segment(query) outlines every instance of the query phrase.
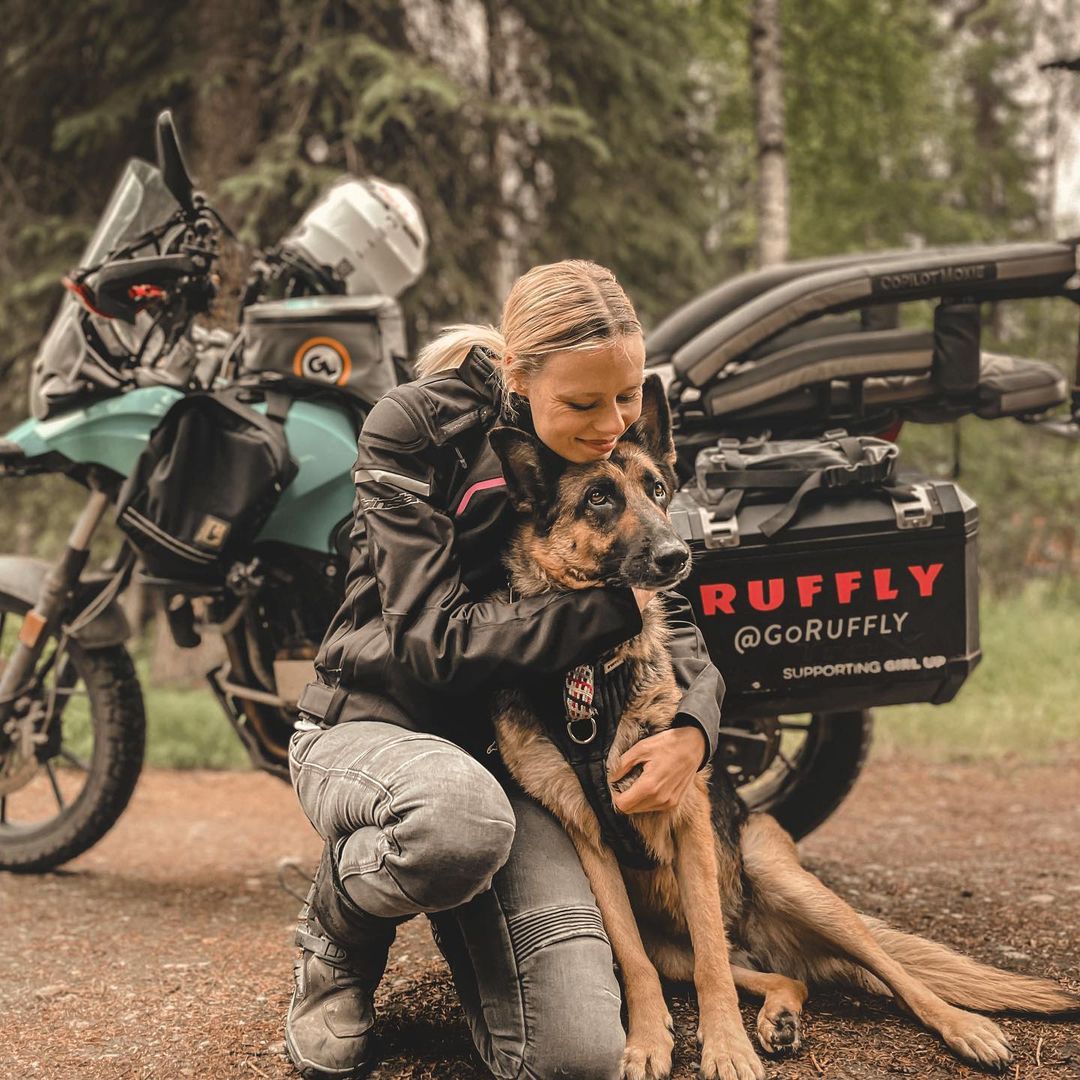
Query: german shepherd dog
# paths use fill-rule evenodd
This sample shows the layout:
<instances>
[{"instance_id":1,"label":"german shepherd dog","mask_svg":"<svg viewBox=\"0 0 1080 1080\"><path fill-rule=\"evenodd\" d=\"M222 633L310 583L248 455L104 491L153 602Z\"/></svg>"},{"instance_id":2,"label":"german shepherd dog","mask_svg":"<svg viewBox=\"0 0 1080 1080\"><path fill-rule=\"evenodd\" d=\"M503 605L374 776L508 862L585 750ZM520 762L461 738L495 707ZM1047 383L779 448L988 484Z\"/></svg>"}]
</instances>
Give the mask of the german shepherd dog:
<instances>
[{"instance_id":1,"label":"german shepherd dog","mask_svg":"<svg viewBox=\"0 0 1080 1080\"><path fill-rule=\"evenodd\" d=\"M674 1040L659 978L694 982L698 998L701 1075L708 1080L762 1080L765 1071L742 1025L736 988L765 999L756 1023L759 1044L767 1054L793 1053L800 1045L800 1015L809 985L844 984L896 998L962 1059L992 1070L1004 1069L1011 1057L1007 1038L995 1023L966 1009L1056 1014L1078 1010L1080 998L1049 981L1010 973L972 961L945 947L896 930L858 913L801 866L793 840L768 814L746 812L725 772L718 774L710 797L708 767L699 772L674 811L630 814L630 821L659 865L654 871L625 868L602 840L599 822L572 768L549 736L527 687L498 692L494 715L498 747L508 769L521 786L559 819L571 837L589 880L623 978L629 1027L621 1074L629 1080L654 1080L670 1075ZM506 559L510 585L522 596L609 584L664 590L687 577L691 552L672 530L666 510L676 482L670 412L658 375L645 379L642 413L607 460L568 464L527 433L508 425L491 430L490 438L503 464L509 495L521 519ZM600 660L627 662L635 675L606 760L609 773L635 741L668 728L681 699L672 672L662 597L644 608L642 632ZM642 770L639 765L611 787L623 791Z\"/></svg>"}]
</instances>

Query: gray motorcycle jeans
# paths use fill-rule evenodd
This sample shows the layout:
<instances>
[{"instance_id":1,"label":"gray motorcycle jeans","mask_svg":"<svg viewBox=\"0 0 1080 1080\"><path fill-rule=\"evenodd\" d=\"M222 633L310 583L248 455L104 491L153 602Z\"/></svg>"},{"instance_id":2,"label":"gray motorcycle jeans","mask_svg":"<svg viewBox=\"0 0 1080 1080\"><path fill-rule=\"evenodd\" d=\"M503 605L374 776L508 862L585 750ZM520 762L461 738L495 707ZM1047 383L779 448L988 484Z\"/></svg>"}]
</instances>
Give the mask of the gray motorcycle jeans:
<instances>
[{"instance_id":1,"label":"gray motorcycle jeans","mask_svg":"<svg viewBox=\"0 0 1080 1080\"><path fill-rule=\"evenodd\" d=\"M304 813L323 839L337 844L342 885L361 908L383 918L427 914L437 943L451 969L475 1047L494 1076L503 1080L610 1080L618 1075L625 1037L620 1018L621 998L609 945L595 900L572 844L555 818L507 778L503 784L466 752L443 738L376 721L353 721L325 729L299 729L289 743L291 779Z\"/></svg>"}]
</instances>

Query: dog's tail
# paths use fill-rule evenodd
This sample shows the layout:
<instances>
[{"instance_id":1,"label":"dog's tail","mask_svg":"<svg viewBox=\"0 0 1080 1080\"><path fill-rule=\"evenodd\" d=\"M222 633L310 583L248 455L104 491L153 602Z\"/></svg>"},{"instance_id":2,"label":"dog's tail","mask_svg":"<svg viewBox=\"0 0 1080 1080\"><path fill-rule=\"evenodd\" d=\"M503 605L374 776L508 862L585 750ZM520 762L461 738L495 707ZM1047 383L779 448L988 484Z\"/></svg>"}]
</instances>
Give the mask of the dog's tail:
<instances>
[{"instance_id":1,"label":"dog's tail","mask_svg":"<svg viewBox=\"0 0 1080 1080\"><path fill-rule=\"evenodd\" d=\"M882 948L928 987L949 1003L983 1012L1014 1011L1037 1014L1063 1014L1080 1012L1080 995L1066 990L1050 980L1012 973L970 959L943 945L895 929L871 917L861 916Z\"/></svg>"}]
</instances>

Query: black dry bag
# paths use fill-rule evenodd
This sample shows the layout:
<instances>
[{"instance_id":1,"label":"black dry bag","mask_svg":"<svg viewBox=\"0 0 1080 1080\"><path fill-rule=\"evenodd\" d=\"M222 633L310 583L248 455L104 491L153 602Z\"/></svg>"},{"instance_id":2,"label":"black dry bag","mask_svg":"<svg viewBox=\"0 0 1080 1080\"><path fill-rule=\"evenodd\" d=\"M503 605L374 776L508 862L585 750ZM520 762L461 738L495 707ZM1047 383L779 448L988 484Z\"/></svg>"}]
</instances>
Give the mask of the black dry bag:
<instances>
[{"instance_id":1,"label":"black dry bag","mask_svg":"<svg viewBox=\"0 0 1080 1080\"><path fill-rule=\"evenodd\" d=\"M248 555L249 548L299 467L290 456L283 426L288 398L269 391L266 416L241 399L253 395L250 389L229 388L223 391L190 393L172 406L159 423L118 497L117 523L141 553L146 574L151 578L212 583L222 581L233 562Z\"/></svg>"}]
</instances>

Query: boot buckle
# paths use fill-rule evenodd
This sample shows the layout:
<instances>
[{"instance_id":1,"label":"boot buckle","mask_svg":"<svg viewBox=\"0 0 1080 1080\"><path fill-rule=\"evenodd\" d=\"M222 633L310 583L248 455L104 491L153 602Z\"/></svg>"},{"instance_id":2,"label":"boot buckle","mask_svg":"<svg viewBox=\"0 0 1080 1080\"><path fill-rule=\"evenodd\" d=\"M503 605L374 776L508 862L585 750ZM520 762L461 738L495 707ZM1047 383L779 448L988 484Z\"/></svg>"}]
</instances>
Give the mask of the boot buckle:
<instances>
[{"instance_id":1,"label":"boot buckle","mask_svg":"<svg viewBox=\"0 0 1080 1080\"><path fill-rule=\"evenodd\" d=\"M295 944L301 948L323 959L333 965L340 965L347 962L348 956L346 950L326 937L314 935L297 927L295 935Z\"/></svg>"}]
</instances>

